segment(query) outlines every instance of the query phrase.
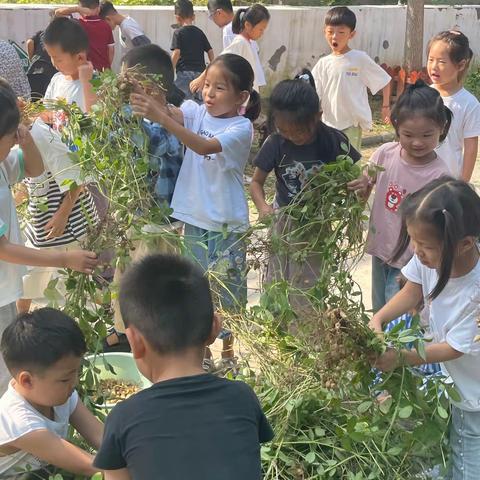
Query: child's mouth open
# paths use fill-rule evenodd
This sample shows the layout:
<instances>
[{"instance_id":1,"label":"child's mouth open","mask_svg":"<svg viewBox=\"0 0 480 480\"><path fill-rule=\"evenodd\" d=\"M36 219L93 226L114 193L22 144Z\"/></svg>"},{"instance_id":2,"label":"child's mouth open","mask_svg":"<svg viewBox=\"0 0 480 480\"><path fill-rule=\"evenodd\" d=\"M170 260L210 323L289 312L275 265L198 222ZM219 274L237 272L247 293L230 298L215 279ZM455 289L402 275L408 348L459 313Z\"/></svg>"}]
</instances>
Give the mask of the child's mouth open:
<instances>
[{"instance_id":1,"label":"child's mouth open","mask_svg":"<svg viewBox=\"0 0 480 480\"><path fill-rule=\"evenodd\" d=\"M338 42L334 41L332 43L332 47L335 48L339 47L338 46Z\"/></svg>"}]
</instances>

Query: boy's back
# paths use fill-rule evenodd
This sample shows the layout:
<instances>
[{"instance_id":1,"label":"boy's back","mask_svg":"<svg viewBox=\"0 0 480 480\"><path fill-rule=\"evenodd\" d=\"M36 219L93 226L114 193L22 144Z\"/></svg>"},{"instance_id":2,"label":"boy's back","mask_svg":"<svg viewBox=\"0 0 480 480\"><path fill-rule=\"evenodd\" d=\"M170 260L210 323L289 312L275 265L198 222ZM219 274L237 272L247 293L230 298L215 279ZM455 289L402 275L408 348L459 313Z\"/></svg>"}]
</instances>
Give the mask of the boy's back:
<instances>
[{"instance_id":1,"label":"boy's back","mask_svg":"<svg viewBox=\"0 0 480 480\"><path fill-rule=\"evenodd\" d=\"M95 467L110 470L125 468L127 464L131 479L146 479L165 480L194 478L201 480L252 480L261 478L260 443L272 440L273 432L261 409L257 398L249 386L241 382L226 380L207 373L159 382L115 407L107 419L104 440L95 460Z\"/></svg>"},{"instance_id":2,"label":"boy's back","mask_svg":"<svg viewBox=\"0 0 480 480\"><path fill-rule=\"evenodd\" d=\"M115 43L111 29L107 22L95 14L94 16L88 16L82 17L78 20L87 34L89 41L89 45L88 58L92 63L96 70L101 71L111 68L111 62L109 56L109 48L113 47Z\"/></svg>"},{"instance_id":3,"label":"boy's back","mask_svg":"<svg viewBox=\"0 0 480 480\"><path fill-rule=\"evenodd\" d=\"M174 31L172 41L171 50L180 49L180 57L177 63L176 68L177 71L187 71L202 72L206 67L204 54L212 49L212 48L204 32L194 25L185 25Z\"/></svg>"}]
</instances>

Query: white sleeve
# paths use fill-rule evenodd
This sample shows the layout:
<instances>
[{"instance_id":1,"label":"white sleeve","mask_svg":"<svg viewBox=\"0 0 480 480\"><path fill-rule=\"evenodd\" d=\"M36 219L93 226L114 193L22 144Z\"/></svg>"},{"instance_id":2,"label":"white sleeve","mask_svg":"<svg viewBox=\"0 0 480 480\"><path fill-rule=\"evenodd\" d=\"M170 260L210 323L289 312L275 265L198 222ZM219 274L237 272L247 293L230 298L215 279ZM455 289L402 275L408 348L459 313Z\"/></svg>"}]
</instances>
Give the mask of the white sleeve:
<instances>
[{"instance_id":1,"label":"white sleeve","mask_svg":"<svg viewBox=\"0 0 480 480\"><path fill-rule=\"evenodd\" d=\"M246 118L245 121L239 122L229 127L222 133L215 137L221 145L222 149L222 154L225 159L225 169L238 169L242 159L239 159L239 152L245 152L245 145L251 145L253 136L253 127L250 121L249 122Z\"/></svg>"},{"instance_id":2,"label":"white sleeve","mask_svg":"<svg viewBox=\"0 0 480 480\"><path fill-rule=\"evenodd\" d=\"M60 135L41 120L37 120L32 126L31 133L35 143L41 154L44 163L45 169L51 173L62 193L68 191L72 181L79 185L84 184L84 179L82 178L80 166L72 161L70 157L71 153L68 148L62 141Z\"/></svg>"},{"instance_id":3,"label":"white sleeve","mask_svg":"<svg viewBox=\"0 0 480 480\"><path fill-rule=\"evenodd\" d=\"M402 268L401 272L405 277L408 280L414 283L422 285L422 266L416 255L414 255L404 268Z\"/></svg>"},{"instance_id":4,"label":"white sleeve","mask_svg":"<svg viewBox=\"0 0 480 480\"><path fill-rule=\"evenodd\" d=\"M30 409L22 408L17 404L13 405L9 405L10 408L5 409L0 416L0 446L11 442L31 432L39 430L48 430L47 426L45 422L41 417L40 414L36 415Z\"/></svg>"},{"instance_id":5,"label":"white sleeve","mask_svg":"<svg viewBox=\"0 0 480 480\"><path fill-rule=\"evenodd\" d=\"M14 185L22 180L25 176L25 168L23 154L22 150L16 145L9 153L5 159L2 163L9 185Z\"/></svg>"},{"instance_id":6,"label":"white sleeve","mask_svg":"<svg viewBox=\"0 0 480 480\"><path fill-rule=\"evenodd\" d=\"M315 83L315 87L320 100L321 102L322 95L322 91L321 70L321 58L315 65L312 70L311 72Z\"/></svg>"},{"instance_id":7,"label":"white sleeve","mask_svg":"<svg viewBox=\"0 0 480 480\"><path fill-rule=\"evenodd\" d=\"M465 121L463 127L463 138L472 138L480 136L480 103L474 97L470 100L472 104L470 108L468 108L466 112Z\"/></svg>"},{"instance_id":8,"label":"white sleeve","mask_svg":"<svg viewBox=\"0 0 480 480\"><path fill-rule=\"evenodd\" d=\"M389 74L380 66L373 61L365 52L362 56L363 58L361 72L361 77L363 82L369 89L373 95L382 89L390 82L391 78Z\"/></svg>"},{"instance_id":9,"label":"white sleeve","mask_svg":"<svg viewBox=\"0 0 480 480\"><path fill-rule=\"evenodd\" d=\"M475 342L475 337L480 334L477 322L479 311L478 307L472 302L468 312L462 313L462 318L446 333L446 342L454 349L465 354L476 355L480 355L480 342Z\"/></svg>"},{"instance_id":10,"label":"white sleeve","mask_svg":"<svg viewBox=\"0 0 480 480\"><path fill-rule=\"evenodd\" d=\"M194 122L202 107L192 100L187 100L181 104L180 108L183 114L183 119L184 127L189 130L193 129Z\"/></svg>"},{"instance_id":11,"label":"white sleeve","mask_svg":"<svg viewBox=\"0 0 480 480\"><path fill-rule=\"evenodd\" d=\"M75 410L78 404L79 400L79 396L77 391L75 390L68 400L69 416L71 416Z\"/></svg>"}]
</instances>

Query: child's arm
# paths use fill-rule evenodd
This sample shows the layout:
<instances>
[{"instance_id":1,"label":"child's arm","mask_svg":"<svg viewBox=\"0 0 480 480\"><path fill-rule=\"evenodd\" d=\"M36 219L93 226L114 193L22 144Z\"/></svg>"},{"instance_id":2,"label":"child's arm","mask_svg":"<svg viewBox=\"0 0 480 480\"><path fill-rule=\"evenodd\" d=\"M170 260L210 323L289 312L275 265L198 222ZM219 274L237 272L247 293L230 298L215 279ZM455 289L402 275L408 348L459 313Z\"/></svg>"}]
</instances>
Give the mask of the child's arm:
<instances>
[{"instance_id":1,"label":"child's arm","mask_svg":"<svg viewBox=\"0 0 480 480\"><path fill-rule=\"evenodd\" d=\"M171 58L174 71L176 68L176 66L180 57L180 55L181 53L179 48L173 50Z\"/></svg>"},{"instance_id":2,"label":"child's arm","mask_svg":"<svg viewBox=\"0 0 480 480\"><path fill-rule=\"evenodd\" d=\"M131 480L131 478L127 469L120 469L116 470L110 470L104 471L104 476L105 480Z\"/></svg>"},{"instance_id":3,"label":"child's arm","mask_svg":"<svg viewBox=\"0 0 480 480\"><path fill-rule=\"evenodd\" d=\"M91 10L91 9L77 5L78 6L65 7L59 8L54 11L54 15L57 16L68 16L72 14L77 13L83 16L90 16L95 14L95 10Z\"/></svg>"},{"instance_id":4,"label":"child's arm","mask_svg":"<svg viewBox=\"0 0 480 480\"><path fill-rule=\"evenodd\" d=\"M47 266L61 268L69 268L84 273L91 274L98 263L97 256L94 252L79 250L64 252L57 252L53 251L39 250L12 243L4 236L0 236L0 260L10 263L23 265L38 266Z\"/></svg>"},{"instance_id":5,"label":"child's arm","mask_svg":"<svg viewBox=\"0 0 480 480\"><path fill-rule=\"evenodd\" d=\"M79 400L75 409L70 417L70 423L87 442L92 447L97 450L99 449L102 441L104 426L85 406L81 400Z\"/></svg>"},{"instance_id":6,"label":"child's arm","mask_svg":"<svg viewBox=\"0 0 480 480\"><path fill-rule=\"evenodd\" d=\"M36 177L42 174L45 169L41 155L28 129L24 125L20 125L18 129L18 143L22 150L24 159L25 173L31 177Z\"/></svg>"},{"instance_id":7,"label":"child's arm","mask_svg":"<svg viewBox=\"0 0 480 480\"><path fill-rule=\"evenodd\" d=\"M274 213L274 208L265 201L265 196L264 185L266 180L269 174L256 166L250 186L250 192L254 203L258 211L260 220Z\"/></svg>"},{"instance_id":8,"label":"child's arm","mask_svg":"<svg viewBox=\"0 0 480 480\"><path fill-rule=\"evenodd\" d=\"M46 238L49 239L62 236L64 232L70 215L75 204L84 188L84 186L78 186L67 192L66 193L62 202L58 209L44 228L48 233Z\"/></svg>"},{"instance_id":9,"label":"child's arm","mask_svg":"<svg viewBox=\"0 0 480 480\"><path fill-rule=\"evenodd\" d=\"M11 445L33 455L46 463L79 475L92 476L99 471L93 467L93 456L89 453L85 451L47 430L36 430L21 437L11 443Z\"/></svg>"},{"instance_id":10,"label":"child's arm","mask_svg":"<svg viewBox=\"0 0 480 480\"><path fill-rule=\"evenodd\" d=\"M110 44L109 46L108 44L108 56L110 67L112 64L114 59L115 51L115 46L114 44Z\"/></svg>"},{"instance_id":11,"label":"child's arm","mask_svg":"<svg viewBox=\"0 0 480 480\"><path fill-rule=\"evenodd\" d=\"M405 286L381 309L373 316L369 324L370 328L378 333L382 333L382 328L383 324L387 323L397 318L403 314L412 310L418 305L423 298L422 285L407 280Z\"/></svg>"},{"instance_id":12,"label":"child's arm","mask_svg":"<svg viewBox=\"0 0 480 480\"><path fill-rule=\"evenodd\" d=\"M210 64L214 59L214 53L213 49L211 49L207 51L207 55L209 59Z\"/></svg>"},{"instance_id":13,"label":"child's arm","mask_svg":"<svg viewBox=\"0 0 480 480\"><path fill-rule=\"evenodd\" d=\"M84 100L85 110L87 113L90 112L91 108L97 101L97 97L93 89L91 82L93 75L93 66L91 62L87 62L87 63L79 67L79 80L82 86Z\"/></svg>"},{"instance_id":14,"label":"child's arm","mask_svg":"<svg viewBox=\"0 0 480 480\"><path fill-rule=\"evenodd\" d=\"M464 157L461 179L467 182L470 182L473 172L475 165L477 155L478 151L478 135L477 137L467 138L464 139L464 150L463 159Z\"/></svg>"},{"instance_id":15,"label":"child's arm","mask_svg":"<svg viewBox=\"0 0 480 480\"><path fill-rule=\"evenodd\" d=\"M28 38L30 39L26 40L26 47L28 56L30 60L31 60L34 54L34 42L32 38Z\"/></svg>"},{"instance_id":16,"label":"child's arm","mask_svg":"<svg viewBox=\"0 0 480 480\"><path fill-rule=\"evenodd\" d=\"M200 155L208 155L222 152L222 147L219 141L215 138L208 139L194 133L177 122L169 113L167 109L162 106L150 96L133 93L130 97L133 113L137 115L148 119L151 121L159 123L168 131L174 135L184 145Z\"/></svg>"}]
</instances>

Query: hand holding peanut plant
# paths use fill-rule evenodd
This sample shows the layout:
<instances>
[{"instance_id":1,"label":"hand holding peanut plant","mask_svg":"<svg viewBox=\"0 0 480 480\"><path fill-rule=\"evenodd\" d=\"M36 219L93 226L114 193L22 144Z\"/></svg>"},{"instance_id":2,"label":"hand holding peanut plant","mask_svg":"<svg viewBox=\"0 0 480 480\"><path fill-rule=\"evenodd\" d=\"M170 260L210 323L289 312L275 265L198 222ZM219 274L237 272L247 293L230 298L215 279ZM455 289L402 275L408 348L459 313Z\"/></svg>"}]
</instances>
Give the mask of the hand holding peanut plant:
<instances>
[{"instance_id":1,"label":"hand holding peanut plant","mask_svg":"<svg viewBox=\"0 0 480 480\"><path fill-rule=\"evenodd\" d=\"M132 93L130 96L130 100L132 108L133 113L136 115L161 124L165 117L168 116L168 112L165 106L161 105L160 103L151 96L144 94Z\"/></svg>"}]
</instances>

